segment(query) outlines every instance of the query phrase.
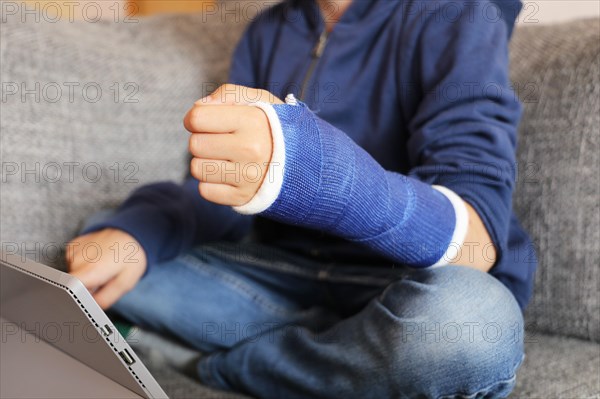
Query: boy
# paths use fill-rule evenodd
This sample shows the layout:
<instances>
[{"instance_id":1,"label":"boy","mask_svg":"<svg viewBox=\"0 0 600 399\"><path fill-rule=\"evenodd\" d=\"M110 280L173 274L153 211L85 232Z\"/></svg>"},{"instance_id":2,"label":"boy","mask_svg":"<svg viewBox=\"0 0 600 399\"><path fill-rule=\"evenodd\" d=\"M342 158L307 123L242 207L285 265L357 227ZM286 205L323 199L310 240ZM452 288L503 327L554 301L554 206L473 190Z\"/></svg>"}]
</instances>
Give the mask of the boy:
<instances>
[{"instance_id":1,"label":"boy","mask_svg":"<svg viewBox=\"0 0 600 399\"><path fill-rule=\"evenodd\" d=\"M521 108L509 84L507 42L520 3L480 1L289 1L261 14L249 28L235 52L229 84L193 105L183 123L190 133L191 175L183 185L160 183L138 189L114 214L86 229L77 243L96 242L103 248L134 242L133 263L108 258L89 265L76 249L68 258L72 273L83 281L103 308L110 307L135 324L173 336L208 354L193 364L194 375L207 385L264 397L337 397L350 398L479 396L506 397L512 389L523 354L522 310L529 299L535 262L527 262L531 243L511 211L516 133Z\"/></svg>"}]
</instances>

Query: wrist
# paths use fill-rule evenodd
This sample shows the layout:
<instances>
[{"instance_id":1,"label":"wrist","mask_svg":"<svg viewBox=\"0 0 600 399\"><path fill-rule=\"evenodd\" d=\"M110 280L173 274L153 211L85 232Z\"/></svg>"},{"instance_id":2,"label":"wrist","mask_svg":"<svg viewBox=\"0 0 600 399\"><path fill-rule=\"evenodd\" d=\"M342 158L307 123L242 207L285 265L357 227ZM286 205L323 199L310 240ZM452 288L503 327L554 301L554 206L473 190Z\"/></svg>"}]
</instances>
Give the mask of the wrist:
<instances>
[{"instance_id":1,"label":"wrist","mask_svg":"<svg viewBox=\"0 0 600 399\"><path fill-rule=\"evenodd\" d=\"M263 102L248 104L261 109L265 114L268 120L271 132L272 142L272 152L265 175L257 191L250 201L243 205L232 207L235 211L241 214L250 215L261 213L271 207L280 194L283 183L284 168L286 159L285 152L285 144L283 130L278 116L272 104Z\"/></svg>"},{"instance_id":2,"label":"wrist","mask_svg":"<svg viewBox=\"0 0 600 399\"><path fill-rule=\"evenodd\" d=\"M267 117L271 131L272 143L272 153L266 174L257 192L249 202L243 205L232 207L236 212L247 215L261 214L271 208L280 196L284 181L286 168L295 169L292 164L298 158L295 154L300 153L296 135L293 134L302 114L308 111L307 106L297 101L291 93L286 99L284 103L255 102L247 105L261 109ZM312 152L316 146L304 145ZM294 115L290 119L288 112ZM291 179L288 175L287 180Z\"/></svg>"},{"instance_id":3,"label":"wrist","mask_svg":"<svg viewBox=\"0 0 600 399\"><path fill-rule=\"evenodd\" d=\"M119 249L124 252L123 256L121 257L124 263L137 263L143 265L144 269L147 267L147 256L145 250L138 240L126 231L116 228L107 228L106 230L110 237L110 241L118 243Z\"/></svg>"}]
</instances>

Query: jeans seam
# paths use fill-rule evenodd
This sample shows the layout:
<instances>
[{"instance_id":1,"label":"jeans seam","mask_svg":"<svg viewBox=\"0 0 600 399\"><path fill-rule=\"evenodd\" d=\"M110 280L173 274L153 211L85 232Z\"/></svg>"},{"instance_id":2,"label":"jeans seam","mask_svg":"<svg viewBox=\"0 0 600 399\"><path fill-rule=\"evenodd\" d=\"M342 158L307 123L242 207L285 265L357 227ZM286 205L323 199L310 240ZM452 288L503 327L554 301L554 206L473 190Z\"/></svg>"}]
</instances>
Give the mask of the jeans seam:
<instances>
[{"instance_id":1,"label":"jeans seam","mask_svg":"<svg viewBox=\"0 0 600 399\"><path fill-rule=\"evenodd\" d=\"M488 393L494 388L502 384L509 383L517 379L515 373L511 378L500 380L493 383L482 389L477 390L470 394L458 393L446 395L442 395L437 398L439 399L450 399L454 398L467 399L475 398L479 395Z\"/></svg>"},{"instance_id":2,"label":"jeans seam","mask_svg":"<svg viewBox=\"0 0 600 399\"><path fill-rule=\"evenodd\" d=\"M506 384L516 380L517 375L517 371L520 367L525 357L525 354L522 354L521 358L517 364L513 368L513 372L511 377L497 381L481 389L477 390L473 393L469 394L458 393L446 395L442 395L437 398L439 399L449 399L453 398L468 399L474 398L478 395L488 393L494 388L502 384Z\"/></svg>"},{"instance_id":3,"label":"jeans seam","mask_svg":"<svg viewBox=\"0 0 600 399\"><path fill-rule=\"evenodd\" d=\"M318 275L318 271L313 272L309 272L302 268L291 264L287 262L277 261L264 261L254 255L246 254L242 257L238 256L232 256L215 248L206 247L205 250L220 258L239 263L246 263L252 265L261 267L266 269L298 275L304 277L312 277L316 278Z\"/></svg>"},{"instance_id":4,"label":"jeans seam","mask_svg":"<svg viewBox=\"0 0 600 399\"><path fill-rule=\"evenodd\" d=\"M278 272L287 273L315 280L320 280L333 283L348 283L364 285L386 285L400 278L400 276L392 276L389 278L380 278L369 276L349 276L330 274L325 278L320 278L320 269L307 271L307 270L284 261L271 261L263 260L251 254L246 254L242 257L231 256L225 252L218 249L219 248L206 247L205 250L215 256L231 261L243 263L263 268L264 269Z\"/></svg>"}]
</instances>

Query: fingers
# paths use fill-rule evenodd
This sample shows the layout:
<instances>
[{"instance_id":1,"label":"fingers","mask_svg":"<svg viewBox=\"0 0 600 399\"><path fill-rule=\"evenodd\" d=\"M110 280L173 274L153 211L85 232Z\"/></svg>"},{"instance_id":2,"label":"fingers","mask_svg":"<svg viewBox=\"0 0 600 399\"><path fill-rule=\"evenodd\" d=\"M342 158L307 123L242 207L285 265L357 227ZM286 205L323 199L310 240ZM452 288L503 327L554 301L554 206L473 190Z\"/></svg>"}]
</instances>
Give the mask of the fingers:
<instances>
[{"instance_id":1,"label":"fingers","mask_svg":"<svg viewBox=\"0 0 600 399\"><path fill-rule=\"evenodd\" d=\"M258 128L267 120L266 114L259 108L252 106L228 105L200 105L202 106L195 105L186 115L184 119L184 126L190 133L203 133L207 134L214 133L234 133L243 128L251 129Z\"/></svg>"},{"instance_id":2,"label":"fingers","mask_svg":"<svg viewBox=\"0 0 600 399\"><path fill-rule=\"evenodd\" d=\"M256 162L262 159L269 161L272 150L272 144L269 137L266 137L261 140L244 131L238 135L218 134L210 134L196 133L191 135L189 141L189 151L193 157L211 160L217 160L243 162Z\"/></svg>"},{"instance_id":3,"label":"fingers","mask_svg":"<svg viewBox=\"0 0 600 399\"><path fill-rule=\"evenodd\" d=\"M220 160L203 159L199 158L192 158L190 168L192 176L202 182L220 184L225 184L237 187L247 184L257 184L261 182L267 172L268 163L261 164L254 162L249 162L245 163Z\"/></svg>"},{"instance_id":4,"label":"fingers","mask_svg":"<svg viewBox=\"0 0 600 399\"><path fill-rule=\"evenodd\" d=\"M71 271L83 266L86 262L82 262L82 248L89 242L89 238L92 234L87 234L82 236L77 237L71 241L66 245L65 252L65 256L68 270Z\"/></svg>"},{"instance_id":5,"label":"fingers","mask_svg":"<svg viewBox=\"0 0 600 399\"><path fill-rule=\"evenodd\" d=\"M70 272L74 270L77 266L74 262L79 251L78 247L80 246L79 243L75 242L71 241L73 242L68 243L65 249L65 257L67 266L67 270Z\"/></svg>"},{"instance_id":6,"label":"fingers","mask_svg":"<svg viewBox=\"0 0 600 399\"><path fill-rule=\"evenodd\" d=\"M82 265L73 268L71 274L79 279L88 290L93 290L103 285L114 277L118 273L120 269L119 265L113 262L106 262L102 265L92 262L81 262Z\"/></svg>"},{"instance_id":7,"label":"fingers","mask_svg":"<svg viewBox=\"0 0 600 399\"><path fill-rule=\"evenodd\" d=\"M244 125L251 116L252 110L256 110L256 107L247 107L227 105L216 106L214 105L207 105L203 106L194 106L186 115L184 119L184 126L189 132L196 133L230 133L234 132Z\"/></svg>"},{"instance_id":8,"label":"fingers","mask_svg":"<svg viewBox=\"0 0 600 399\"><path fill-rule=\"evenodd\" d=\"M71 272L71 275L78 278L88 290L93 290L103 285L108 281L113 278L118 271L114 267L110 267L110 265L103 265L107 267L99 267L94 263L86 263L82 266L77 268Z\"/></svg>"},{"instance_id":9,"label":"fingers","mask_svg":"<svg viewBox=\"0 0 600 399\"><path fill-rule=\"evenodd\" d=\"M102 309L106 309L110 307L135 286L143 274L143 269L136 268L134 265L130 265L114 278L108 282L96 292L94 293L93 297Z\"/></svg>"},{"instance_id":10,"label":"fingers","mask_svg":"<svg viewBox=\"0 0 600 399\"><path fill-rule=\"evenodd\" d=\"M242 174L242 169L240 163L236 163L220 160L193 158L190 165L190 171L193 177L202 182L222 184L225 184L233 186L239 186L245 178ZM251 172L255 174L258 168L253 168ZM251 168L247 167L246 169L246 173ZM249 176L250 178L254 178L254 176Z\"/></svg>"},{"instance_id":11,"label":"fingers","mask_svg":"<svg viewBox=\"0 0 600 399\"><path fill-rule=\"evenodd\" d=\"M228 206L240 206L249 202L253 195L253 192L247 192L231 185L201 182L199 185L199 191L201 196L208 201L218 204Z\"/></svg>"},{"instance_id":12,"label":"fingers","mask_svg":"<svg viewBox=\"0 0 600 399\"><path fill-rule=\"evenodd\" d=\"M191 134L189 141L189 150L192 155L199 158L222 160L230 160L232 154L230 149L236 146L236 139L233 135L225 134Z\"/></svg>"}]
</instances>

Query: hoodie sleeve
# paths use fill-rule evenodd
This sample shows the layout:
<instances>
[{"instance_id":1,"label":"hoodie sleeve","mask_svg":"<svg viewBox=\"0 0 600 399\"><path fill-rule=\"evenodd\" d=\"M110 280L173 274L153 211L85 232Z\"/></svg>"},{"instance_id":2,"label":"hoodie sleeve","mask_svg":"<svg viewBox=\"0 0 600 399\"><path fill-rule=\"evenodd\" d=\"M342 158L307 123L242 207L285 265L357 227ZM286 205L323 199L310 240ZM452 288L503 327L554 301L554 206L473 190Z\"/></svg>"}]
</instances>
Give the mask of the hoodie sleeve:
<instances>
[{"instance_id":1,"label":"hoodie sleeve","mask_svg":"<svg viewBox=\"0 0 600 399\"><path fill-rule=\"evenodd\" d=\"M257 68L254 59L258 59L257 47L254 43L254 28L256 21L249 26L239 42L234 52L230 68L229 77L229 83L249 87L258 87L258 76L255 71Z\"/></svg>"},{"instance_id":2,"label":"hoodie sleeve","mask_svg":"<svg viewBox=\"0 0 600 399\"><path fill-rule=\"evenodd\" d=\"M413 35L415 46L399 56L415 59L419 104L409 123L410 136L408 147L412 167L410 175L430 184L442 185L452 190L476 210L491 237L499 260L506 248L512 209L512 196L515 180L517 128L521 113L521 106L509 80L508 41L511 25L490 11L495 7L490 1L464 2L459 21L448 18L456 11L449 9L459 4L454 2L442 2L436 13L418 16L415 21L424 21L420 35Z\"/></svg>"},{"instance_id":3,"label":"hoodie sleeve","mask_svg":"<svg viewBox=\"0 0 600 399\"><path fill-rule=\"evenodd\" d=\"M197 244L215 240L240 240L251 228L251 218L240 215L228 207L211 203L203 199L199 194L197 180L190 177L182 184L163 182L144 186L134 192L108 219L88 227L81 234L86 234L108 228L115 228L125 231L138 241L146 253L149 266L174 258L184 251Z\"/></svg>"}]
</instances>

